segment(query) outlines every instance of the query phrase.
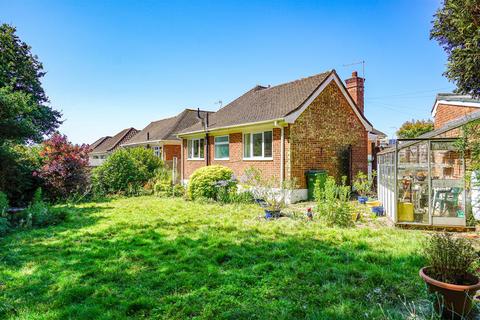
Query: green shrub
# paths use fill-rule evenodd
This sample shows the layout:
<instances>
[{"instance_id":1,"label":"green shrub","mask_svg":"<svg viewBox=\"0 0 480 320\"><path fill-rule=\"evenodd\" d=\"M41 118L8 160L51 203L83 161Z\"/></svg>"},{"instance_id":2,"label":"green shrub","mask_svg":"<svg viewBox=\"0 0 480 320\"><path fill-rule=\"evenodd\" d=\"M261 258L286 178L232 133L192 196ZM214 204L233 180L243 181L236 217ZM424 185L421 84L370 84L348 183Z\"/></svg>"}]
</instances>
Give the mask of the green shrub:
<instances>
[{"instance_id":1,"label":"green shrub","mask_svg":"<svg viewBox=\"0 0 480 320\"><path fill-rule=\"evenodd\" d=\"M434 234L428 239L424 248L424 252L429 268L429 276L439 281L454 284L463 285L472 284L468 282L468 274L474 271L474 263L478 260L478 256L474 248L469 240L462 238L456 238L447 232L442 234Z\"/></svg>"},{"instance_id":2,"label":"green shrub","mask_svg":"<svg viewBox=\"0 0 480 320\"><path fill-rule=\"evenodd\" d=\"M109 194L114 194L137 195L141 193L143 186L153 178L158 170L163 167L163 162L153 154L151 150L142 148L131 148L127 149L119 149L109 156L103 164L92 171L92 181L94 194L98 196Z\"/></svg>"},{"instance_id":3,"label":"green shrub","mask_svg":"<svg viewBox=\"0 0 480 320\"><path fill-rule=\"evenodd\" d=\"M233 176L233 171L229 168L222 166L216 165L203 167L198 169L191 175L190 180L188 185L187 194L190 199L207 198L216 200L218 193L219 189L218 184L221 181L231 181ZM233 188L233 185L228 188Z\"/></svg>"},{"instance_id":4,"label":"green shrub","mask_svg":"<svg viewBox=\"0 0 480 320\"><path fill-rule=\"evenodd\" d=\"M0 217L0 236L2 236L6 234L10 231L10 224L7 218L5 217Z\"/></svg>"},{"instance_id":5,"label":"green shrub","mask_svg":"<svg viewBox=\"0 0 480 320\"><path fill-rule=\"evenodd\" d=\"M5 217L8 209L9 208L9 204L7 196L5 193L0 191L0 217Z\"/></svg>"},{"instance_id":6,"label":"green shrub","mask_svg":"<svg viewBox=\"0 0 480 320\"><path fill-rule=\"evenodd\" d=\"M42 194L42 190L38 188L34 195L32 202L27 208L24 213L25 219L22 226L27 228L32 227L42 227L50 225L54 225L60 222L66 218L64 211L60 210L55 210L48 205L48 204L44 202Z\"/></svg>"},{"instance_id":7,"label":"green shrub","mask_svg":"<svg viewBox=\"0 0 480 320\"><path fill-rule=\"evenodd\" d=\"M346 177L342 177L342 184L337 185L333 177L328 176L322 189L318 179L315 186L315 194L317 201L317 208L320 218L329 226L349 227L353 224L352 215L352 208L349 202L350 194L350 187L346 185Z\"/></svg>"}]
</instances>

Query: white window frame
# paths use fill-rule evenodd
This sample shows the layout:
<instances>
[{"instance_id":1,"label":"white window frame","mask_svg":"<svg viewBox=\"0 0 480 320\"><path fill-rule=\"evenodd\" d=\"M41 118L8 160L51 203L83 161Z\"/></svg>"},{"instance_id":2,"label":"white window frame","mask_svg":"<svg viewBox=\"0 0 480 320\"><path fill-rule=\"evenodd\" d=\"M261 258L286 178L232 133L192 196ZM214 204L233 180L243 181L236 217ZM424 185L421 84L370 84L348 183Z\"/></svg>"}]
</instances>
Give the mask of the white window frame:
<instances>
[{"instance_id":1,"label":"white window frame","mask_svg":"<svg viewBox=\"0 0 480 320\"><path fill-rule=\"evenodd\" d=\"M204 147L205 149L205 138L195 138L191 139L188 139L187 142L187 159L190 160L205 160L205 150L203 150L204 155L201 158L201 140L203 140L204 142ZM195 157L194 154L194 149L195 141L198 141L198 157ZM191 142L191 153L190 153L188 149L188 144L190 140Z\"/></svg>"},{"instance_id":2,"label":"white window frame","mask_svg":"<svg viewBox=\"0 0 480 320\"><path fill-rule=\"evenodd\" d=\"M221 136L215 136L214 139L214 160L221 160L219 161L225 160L229 160L229 155L228 157L218 158L216 154L216 146L219 145L227 145L229 150L229 135L223 135ZM223 137L227 137L227 141L217 142L217 138L225 138ZM230 150L227 151L229 151L228 154L230 154Z\"/></svg>"},{"instance_id":3,"label":"white window frame","mask_svg":"<svg viewBox=\"0 0 480 320\"><path fill-rule=\"evenodd\" d=\"M273 146L274 144L273 134L273 130L262 130L264 131L244 132L242 135L242 146L243 160L273 160L273 156L274 150ZM254 134L258 134L261 133L262 135L262 156L254 156L253 153L253 136ZM268 157L265 157L265 132L271 132L272 136L272 156ZM245 139L245 135L250 135L250 157L246 157L245 154L245 148L244 143Z\"/></svg>"},{"instance_id":4,"label":"white window frame","mask_svg":"<svg viewBox=\"0 0 480 320\"><path fill-rule=\"evenodd\" d=\"M154 145L153 150L154 155L160 158L164 158L161 156L163 156L162 147L160 146L155 146Z\"/></svg>"}]
</instances>

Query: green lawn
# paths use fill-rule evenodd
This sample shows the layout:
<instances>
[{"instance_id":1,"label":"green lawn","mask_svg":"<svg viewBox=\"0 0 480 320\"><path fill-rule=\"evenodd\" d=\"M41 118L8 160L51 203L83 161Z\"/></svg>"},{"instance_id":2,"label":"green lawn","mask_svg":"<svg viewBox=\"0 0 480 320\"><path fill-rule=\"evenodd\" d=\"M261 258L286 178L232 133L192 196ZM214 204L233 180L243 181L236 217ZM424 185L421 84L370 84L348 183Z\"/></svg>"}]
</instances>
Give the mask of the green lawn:
<instances>
[{"instance_id":1,"label":"green lawn","mask_svg":"<svg viewBox=\"0 0 480 320\"><path fill-rule=\"evenodd\" d=\"M425 288L417 273L424 261L418 253L424 235L418 231L360 227L349 229L325 228L321 223L288 218L272 221L261 220L262 211L255 205L228 205L202 204L176 199L164 199L151 196L85 204L73 210L70 219L58 226L14 233L0 240L0 319L110 319L133 318L184 319L188 318L209 319L383 319L383 312L402 319L402 300L418 302L426 298Z\"/></svg>"}]
</instances>

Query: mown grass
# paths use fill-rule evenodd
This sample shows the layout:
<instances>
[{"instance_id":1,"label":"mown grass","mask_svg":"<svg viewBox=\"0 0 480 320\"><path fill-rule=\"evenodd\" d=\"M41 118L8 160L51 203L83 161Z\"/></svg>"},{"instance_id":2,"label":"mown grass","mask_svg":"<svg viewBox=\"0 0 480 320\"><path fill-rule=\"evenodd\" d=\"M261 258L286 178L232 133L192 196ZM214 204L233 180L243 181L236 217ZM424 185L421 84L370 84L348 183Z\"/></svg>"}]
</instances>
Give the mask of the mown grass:
<instances>
[{"instance_id":1,"label":"mown grass","mask_svg":"<svg viewBox=\"0 0 480 320\"><path fill-rule=\"evenodd\" d=\"M423 263L419 250L423 236L421 232L383 228L359 228L345 229L327 228L318 222L308 222L298 219L263 220L261 210L254 205L231 205L201 204L180 199L166 199L151 197L141 197L85 204L72 209L68 222L48 228L14 233L0 240L0 318L13 319L115 319L130 318L187 319L381 319L386 312L394 318L403 318L401 300L418 301L426 297L424 285L417 275Z\"/></svg>"}]
</instances>

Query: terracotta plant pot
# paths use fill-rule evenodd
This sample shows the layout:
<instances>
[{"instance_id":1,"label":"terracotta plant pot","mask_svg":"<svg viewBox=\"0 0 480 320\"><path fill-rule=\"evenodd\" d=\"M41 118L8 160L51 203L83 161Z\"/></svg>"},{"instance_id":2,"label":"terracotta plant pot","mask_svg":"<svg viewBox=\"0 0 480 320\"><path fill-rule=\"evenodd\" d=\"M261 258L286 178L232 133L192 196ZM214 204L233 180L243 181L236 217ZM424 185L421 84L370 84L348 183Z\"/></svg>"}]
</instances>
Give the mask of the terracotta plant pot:
<instances>
[{"instance_id":1,"label":"terracotta plant pot","mask_svg":"<svg viewBox=\"0 0 480 320\"><path fill-rule=\"evenodd\" d=\"M430 292L438 295L437 301L435 304L435 309L441 314L443 318L450 319L463 319L462 316L467 317L470 313L472 309L472 302L475 295L476 291L480 290L480 279L473 275L469 275L471 279L472 285L458 285L446 283L436 280L428 275L429 267L424 267L419 272L419 274L426 283Z\"/></svg>"}]
</instances>

